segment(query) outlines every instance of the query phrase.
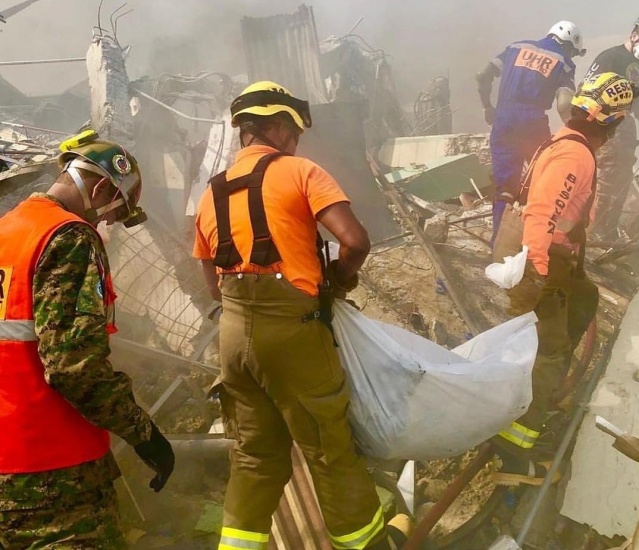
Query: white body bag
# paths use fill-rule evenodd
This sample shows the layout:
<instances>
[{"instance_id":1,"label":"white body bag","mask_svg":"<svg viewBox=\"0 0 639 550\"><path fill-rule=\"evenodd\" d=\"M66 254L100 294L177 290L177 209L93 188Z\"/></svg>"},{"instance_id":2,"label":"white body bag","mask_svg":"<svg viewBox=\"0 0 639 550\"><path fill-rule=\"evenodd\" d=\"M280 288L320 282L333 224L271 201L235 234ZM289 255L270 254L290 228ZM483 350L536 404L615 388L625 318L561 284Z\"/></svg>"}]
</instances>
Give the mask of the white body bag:
<instances>
[{"instance_id":1,"label":"white body bag","mask_svg":"<svg viewBox=\"0 0 639 550\"><path fill-rule=\"evenodd\" d=\"M406 330L370 319L344 301L336 300L333 324L340 358L351 387L350 417L356 439L365 455L382 459L427 460L459 455L498 433L526 411L532 399L531 373L537 350L536 316L532 312L511 320L481 334L451 351Z\"/></svg>"}]
</instances>

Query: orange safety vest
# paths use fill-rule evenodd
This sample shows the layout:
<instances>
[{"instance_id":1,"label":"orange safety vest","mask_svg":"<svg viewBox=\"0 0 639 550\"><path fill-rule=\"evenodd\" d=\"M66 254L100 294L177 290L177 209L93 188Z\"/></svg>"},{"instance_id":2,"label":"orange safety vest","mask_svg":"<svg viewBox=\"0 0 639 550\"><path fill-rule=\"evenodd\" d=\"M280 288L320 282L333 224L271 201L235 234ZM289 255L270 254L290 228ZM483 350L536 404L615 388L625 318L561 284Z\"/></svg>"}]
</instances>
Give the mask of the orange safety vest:
<instances>
[{"instance_id":1,"label":"orange safety vest","mask_svg":"<svg viewBox=\"0 0 639 550\"><path fill-rule=\"evenodd\" d=\"M53 236L61 227L69 223L87 223L47 198L32 197L24 201L0 219L0 474L41 472L74 466L101 458L108 452L110 444L109 432L92 424L59 393L50 387L45 380L43 364L38 353L38 342L34 327L32 284L36 266L43 252ZM112 311L115 295L105 273L103 283L105 305Z\"/></svg>"}]
</instances>

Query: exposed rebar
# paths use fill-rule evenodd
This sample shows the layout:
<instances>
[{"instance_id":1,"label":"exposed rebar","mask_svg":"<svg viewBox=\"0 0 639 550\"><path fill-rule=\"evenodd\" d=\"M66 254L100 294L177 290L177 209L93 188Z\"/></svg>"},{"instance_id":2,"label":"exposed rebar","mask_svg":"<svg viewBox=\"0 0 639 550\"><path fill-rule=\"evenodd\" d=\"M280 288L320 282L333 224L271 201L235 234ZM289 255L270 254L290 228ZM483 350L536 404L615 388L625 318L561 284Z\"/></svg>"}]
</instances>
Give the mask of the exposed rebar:
<instances>
[{"instance_id":1,"label":"exposed rebar","mask_svg":"<svg viewBox=\"0 0 639 550\"><path fill-rule=\"evenodd\" d=\"M49 59L31 60L9 61L1 61L0 66L28 65L35 64L46 64L59 63L78 62L82 62L86 61L86 57L78 57L76 58L63 58Z\"/></svg>"}]
</instances>

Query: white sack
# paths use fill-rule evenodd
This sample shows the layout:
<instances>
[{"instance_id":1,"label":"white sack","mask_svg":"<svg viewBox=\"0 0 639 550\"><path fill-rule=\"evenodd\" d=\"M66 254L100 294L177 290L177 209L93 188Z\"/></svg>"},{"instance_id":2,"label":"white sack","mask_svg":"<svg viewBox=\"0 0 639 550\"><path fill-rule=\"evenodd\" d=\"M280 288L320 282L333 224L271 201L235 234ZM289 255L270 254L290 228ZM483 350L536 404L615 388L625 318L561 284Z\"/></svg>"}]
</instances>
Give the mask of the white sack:
<instances>
[{"instance_id":1,"label":"white sack","mask_svg":"<svg viewBox=\"0 0 639 550\"><path fill-rule=\"evenodd\" d=\"M506 427L526 411L532 399L531 373L537 349L536 316L532 312L509 321L483 333L451 351L406 330L370 319L343 301L336 300L334 327L341 362L347 373L352 393L350 416L356 438L366 455L384 459L428 460L458 455L486 440Z\"/></svg>"},{"instance_id":2,"label":"white sack","mask_svg":"<svg viewBox=\"0 0 639 550\"><path fill-rule=\"evenodd\" d=\"M525 244L520 252L514 256L505 256L503 263L500 262L492 263L485 268L485 274L487 278L496 284L501 288L506 289L512 288L518 284L523 277L526 263L528 248Z\"/></svg>"}]
</instances>

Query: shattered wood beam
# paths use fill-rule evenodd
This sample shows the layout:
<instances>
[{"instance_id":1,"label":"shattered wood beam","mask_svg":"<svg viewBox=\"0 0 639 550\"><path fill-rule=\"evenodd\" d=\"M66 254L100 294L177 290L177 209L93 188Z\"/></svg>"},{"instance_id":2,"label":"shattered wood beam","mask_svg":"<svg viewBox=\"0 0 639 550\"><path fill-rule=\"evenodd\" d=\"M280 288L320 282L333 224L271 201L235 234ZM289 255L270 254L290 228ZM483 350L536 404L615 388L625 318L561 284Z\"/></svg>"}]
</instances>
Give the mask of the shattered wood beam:
<instances>
[{"instance_id":1,"label":"shattered wood beam","mask_svg":"<svg viewBox=\"0 0 639 550\"><path fill-rule=\"evenodd\" d=\"M87 52L87 66L91 95L91 125L103 138L115 141L128 148L132 148L133 125L130 107L129 82L122 51L112 38L105 36L95 36Z\"/></svg>"},{"instance_id":2,"label":"shattered wood beam","mask_svg":"<svg viewBox=\"0 0 639 550\"><path fill-rule=\"evenodd\" d=\"M447 292L454 304L460 316L467 326L472 335L475 336L484 330L482 324L469 312L463 299L452 279L450 269L441 261L440 257L433 244L428 239L419 223L413 219L407 206L397 190L387 182L372 156L367 155L374 175L384 192L397 208L400 214L406 221L427 254L432 263L438 278L445 284Z\"/></svg>"}]
</instances>

